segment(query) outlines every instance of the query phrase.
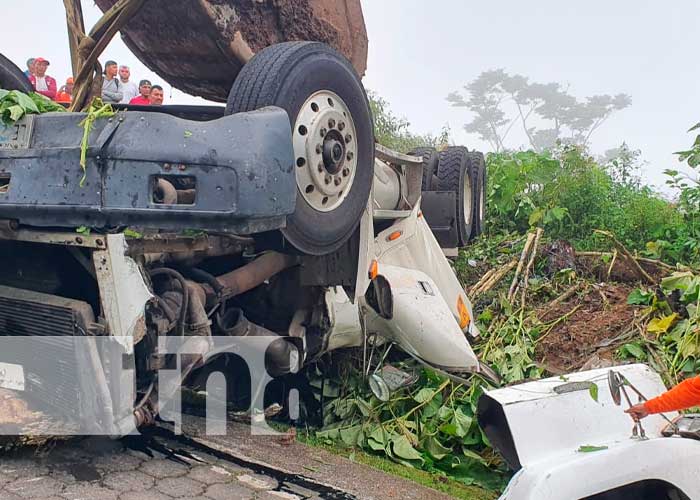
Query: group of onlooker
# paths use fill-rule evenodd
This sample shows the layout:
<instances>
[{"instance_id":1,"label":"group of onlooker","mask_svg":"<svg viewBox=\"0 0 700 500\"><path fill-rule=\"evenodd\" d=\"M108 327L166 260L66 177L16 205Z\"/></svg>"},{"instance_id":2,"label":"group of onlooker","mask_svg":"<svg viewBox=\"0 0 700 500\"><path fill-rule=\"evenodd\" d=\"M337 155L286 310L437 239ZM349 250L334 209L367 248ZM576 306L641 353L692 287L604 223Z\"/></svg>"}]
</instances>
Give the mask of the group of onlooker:
<instances>
[{"instance_id":1,"label":"group of onlooker","mask_svg":"<svg viewBox=\"0 0 700 500\"><path fill-rule=\"evenodd\" d=\"M150 81L146 79L141 80L138 85L130 80L130 70L128 66L118 66L115 61L110 60L105 63L101 97L104 103L119 104L144 105L162 105L164 98L163 88L159 85L152 85ZM42 57L28 59L25 74L31 83L36 92L60 103L71 103L74 80L70 76L64 85L58 88L55 79L46 74L50 62Z\"/></svg>"}]
</instances>

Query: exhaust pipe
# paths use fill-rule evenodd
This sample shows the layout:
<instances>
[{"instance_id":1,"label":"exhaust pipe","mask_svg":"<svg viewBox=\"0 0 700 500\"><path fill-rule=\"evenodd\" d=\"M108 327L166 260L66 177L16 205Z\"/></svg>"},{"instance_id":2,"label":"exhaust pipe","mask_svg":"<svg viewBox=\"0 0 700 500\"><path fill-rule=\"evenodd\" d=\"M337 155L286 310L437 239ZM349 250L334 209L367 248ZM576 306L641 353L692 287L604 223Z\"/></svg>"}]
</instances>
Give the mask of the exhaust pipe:
<instances>
[{"instance_id":1,"label":"exhaust pipe","mask_svg":"<svg viewBox=\"0 0 700 500\"><path fill-rule=\"evenodd\" d=\"M159 178L156 183L153 194L154 201L159 204L170 205L176 204L178 201L178 193L172 183L163 178Z\"/></svg>"},{"instance_id":2,"label":"exhaust pipe","mask_svg":"<svg viewBox=\"0 0 700 500\"><path fill-rule=\"evenodd\" d=\"M277 377L297 371L300 367L301 356L298 347L283 337L263 327L250 322L244 315L242 310L233 308L226 311L225 315L217 317L217 323L222 332L231 337L278 337L269 344L265 353L265 366L271 376Z\"/></svg>"}]
</instances>

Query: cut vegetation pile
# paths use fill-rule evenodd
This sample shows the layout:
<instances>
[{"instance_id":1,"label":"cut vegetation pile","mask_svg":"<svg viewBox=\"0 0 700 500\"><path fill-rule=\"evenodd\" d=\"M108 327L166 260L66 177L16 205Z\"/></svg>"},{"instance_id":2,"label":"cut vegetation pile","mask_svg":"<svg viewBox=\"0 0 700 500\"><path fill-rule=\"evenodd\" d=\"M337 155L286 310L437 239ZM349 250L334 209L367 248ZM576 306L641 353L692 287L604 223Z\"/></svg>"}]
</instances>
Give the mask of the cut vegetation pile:
<instances>
[{"instance_id":1,"label":"cut vegetation pile","mask_svg":"<svg viewBox=\"0 0 700 500\"><path fill-rule=\"evenodd\" d=\"M461 253L455 267L473 300L482 336L473 346L478 355L503 377L505 385L540 377L631 362L649 362L670 384L695 371L700 359L700 320L697 307L700 278L685 266L675 268L657 260L636 256L606 232L611 252L575 252L567 241L549 241L540 229L523 236L482 239ZM323 380L320 369L313 384L324 394L324 427L315 437L347 447L357 447L409 466L420 468L463 482L498 491L510 476L479 428L475 419L476 403L488 382L473 376L464 386L397 357L392 363L420 375L417 384L396 392L389 402L381 402L372 395L360 374L362 353L355 358L333 360L333 364L345 367L333 378Z\"/></svg>"}]
</instances>

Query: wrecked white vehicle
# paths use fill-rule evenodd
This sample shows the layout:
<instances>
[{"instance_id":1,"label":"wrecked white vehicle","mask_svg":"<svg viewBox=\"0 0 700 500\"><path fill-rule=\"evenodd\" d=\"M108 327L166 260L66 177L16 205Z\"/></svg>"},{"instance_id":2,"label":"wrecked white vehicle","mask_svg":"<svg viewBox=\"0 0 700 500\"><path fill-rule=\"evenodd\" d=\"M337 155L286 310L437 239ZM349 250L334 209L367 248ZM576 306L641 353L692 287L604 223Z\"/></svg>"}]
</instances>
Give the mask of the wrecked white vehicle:
<instances>
[{"instance_id":1,"label":"wrecked white vehicle","mask_svg":"<svg viewBox=\"0 0 700 500\"><path fill-rule=\"evenodd\" d=\"M697 477L696 464L700 457L700 421L697 416L687 415L679 419L677 414L651 415L637 425L622 411L640 400L639 394L647 398L655 397L666 390L660 376L645 365L635 364L575 373L562 377L553 377L486 392L479 402L478 420L484 432L515 474L501 497L505 500L675 500L700 498L700 483Z\"/></svg>"},{"instance_id":2,"label":"wrecked white vehicle","mask_svg":"<svg viewBox=\"0 0 700 500\"><path fill-rule=\"evenodd\" d=\"M475 372L493 373L477 361L467 339L477 334L470 303L420 209L424 168L432 168L436 155L408 156L375 147L368 102L358 76L345 58L321 43L291 42L265 48L243 68L232 88L227 108L174 106L118 110L114 116L97 120L90 135L85 172L80 167L83 113L51 113L27 116L0 132L0 341L10 337L39 338L52 348L38 347L20 355L10 349L0 350L0 387L22 391L109 434L119 435L152 421L160 412L164 395L158 372L177 369L182 381L205 384L209 372L235 370L222 362L221 340L258 337L272 339L264 354L268 374L283 380L328 351L361 346L369 353L394 344L421 362L456 377ZM483 164L474 165L466 148L451 148L449 169L456 186L442 204L444 233L469 238L484 203L476 184L484 179ZM76 354L73 339L113 340L121 355L107 361L89 341L86 353ZM135 373L133 386L116 394L109 382L126 372ZM160 352L162 338L184 339L177 352ZM377 391L387 390L380 373L372 379ZM96 382L87 393L78 389L84 379Z\"/></svg>"}]
</instances>

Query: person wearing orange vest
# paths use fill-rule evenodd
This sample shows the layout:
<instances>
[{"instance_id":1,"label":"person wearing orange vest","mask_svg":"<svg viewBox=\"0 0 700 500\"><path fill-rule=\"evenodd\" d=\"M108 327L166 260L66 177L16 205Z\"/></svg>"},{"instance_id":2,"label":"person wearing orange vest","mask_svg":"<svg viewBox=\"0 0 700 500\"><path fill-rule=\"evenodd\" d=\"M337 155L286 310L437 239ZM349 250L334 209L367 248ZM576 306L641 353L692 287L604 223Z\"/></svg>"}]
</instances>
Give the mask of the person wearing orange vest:
<instances>
[{"instance_id":1,"label":"person wearing orange vest","mask_svg":"<svg viewBox=\"0 0 700 500\"><path fill-rule=\"evenodd\" d=\"M643 418L651 414L679 411L697 406L700 406L700 376L696 376L685 380L666 392L654 398L631 407L625 412L638 419Z\"/></svg>"},{"instance_id":2,"label":"person wearing orange vest","mask_svg":"<svg viewBox=\"0 0 700 500\"><path fill-rule=\"evenodd\" d=\"M73 77L69 77L66 81L66 84L61 87L58 92L55 99L56 102L64 104L70 104L72 100L72 94L74 81Z\"/></svg>"}]
</instances>

